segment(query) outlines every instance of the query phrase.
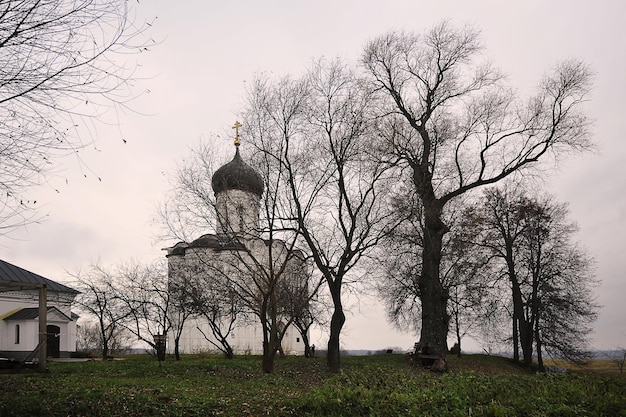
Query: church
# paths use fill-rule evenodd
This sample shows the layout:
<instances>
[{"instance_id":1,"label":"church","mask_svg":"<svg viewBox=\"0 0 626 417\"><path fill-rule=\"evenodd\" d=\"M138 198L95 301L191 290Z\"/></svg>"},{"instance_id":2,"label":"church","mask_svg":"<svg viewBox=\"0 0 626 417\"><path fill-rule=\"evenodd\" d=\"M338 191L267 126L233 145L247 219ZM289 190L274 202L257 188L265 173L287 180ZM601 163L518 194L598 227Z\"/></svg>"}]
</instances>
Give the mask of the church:
<instances>
[{"instance_id":1,"label":"church","mask_svg":"<svg viewBox=\"0 0 626 417\"><path fill-rule=\"evenodd\" d=\"M78 293L76 290L0 259L0 357L24 359L69 357L71 353L76 351L76 321L79 317L71 311L72 302ZM46 336L46 349L38 354L37 350L41 341L40 336L44 332ZM45 312L42 331L40 320L40 311Z\"/></svg>"},{"instance_id":2,"label":"church","mask_svg":"<svg viewBox=\"0 0 626 417\"><path fill-rule=\"evenodd\" d=\"M178 297L170 317L179 317L179 321L168 334L168 351L172 351L175 345L174 340L178 338L179 353L194 353L219 350L223 352L223 345L231 346L233 354L263 354L264 333L258 317L264 287L263 280L280 272L277 282L279 288L293 288L305 285L306 263L300 253L279 239L264 239L260 230L260 205L264 190L264 182L261 176L242 159L239 149L240 145L238 129L241 125L237 122L234 127L236 129L234 158L214 172L211 183L215 195L216 233L205 234L190 242L180 242L167 249L169 287ZM300 333L293 325L283 329L289 319L286 309L281 307L278 326L284 333L280 349L286 354L303 354L305 349ZM274 296L280 297L286 294L278 290ZM184 315L186 307L190 307L188 316Z\"/></svg>"}]
</instances>

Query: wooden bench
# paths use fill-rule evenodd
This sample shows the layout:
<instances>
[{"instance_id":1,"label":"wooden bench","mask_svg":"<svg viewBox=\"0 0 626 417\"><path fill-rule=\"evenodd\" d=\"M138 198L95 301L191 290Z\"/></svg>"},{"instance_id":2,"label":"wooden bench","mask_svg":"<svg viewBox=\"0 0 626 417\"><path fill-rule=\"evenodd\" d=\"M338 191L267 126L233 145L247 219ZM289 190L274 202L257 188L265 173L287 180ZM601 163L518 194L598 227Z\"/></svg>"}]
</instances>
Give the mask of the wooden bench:
<instances>
[{"instance_id":1,"label":"wooden bench","mask_svg":"<svg viewBox=\"0 0 626 417\"><path fill-rule=\"evenodd\" d=\"M436 359L438 359L441 357L439 355L433 354L428 353L427 348L425 353L419 343L415 343L414 348L413 357L416 363L420 363L423 366L432 366Z\"/></svg>"}]
</instances>

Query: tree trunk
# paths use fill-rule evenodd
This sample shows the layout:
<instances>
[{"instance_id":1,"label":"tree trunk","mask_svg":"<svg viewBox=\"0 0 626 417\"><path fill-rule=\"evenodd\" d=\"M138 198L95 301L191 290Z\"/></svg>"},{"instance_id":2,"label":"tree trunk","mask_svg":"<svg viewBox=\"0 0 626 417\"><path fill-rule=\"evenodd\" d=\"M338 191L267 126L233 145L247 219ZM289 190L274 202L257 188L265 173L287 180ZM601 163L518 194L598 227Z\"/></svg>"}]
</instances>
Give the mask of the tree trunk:
<instances>
[{"instance_id":1,"label":"tree trunk","mask_svg":"<svg viewBox=\"0 0 626 417\"><path fill-rule=\"evenodd\" d=\"M455 315L456 336L457 342L456 341L457 347L457 351L456 353L459 358L461 357L461 336L460 329L459 316L458 311Z\"/></svg>"},{"instance_id":2,"label":"tree trunk","mask_svg":"<svg viewBox=\"0 0 626 417\"><path fill-rule=\"evenodd\" d=\"M303 341L304 347L304 352L305 358L309 358L312 357L311 352L310 344L308 337L308 335L306 331L302 331L304 332L300 332Z\"/></svg>"},{"instance_id":3,"label":"tree trunk","mask_svg":"<svg viewBox=\"0 0 626 417\"><path fill-rule=\"evenodd\" d=\"M273 343L269 342L264 342L263 345L262 369L264 373L274 373L274 365L277 348L273 346Z\"/></svg>"},{"instance_id":4,"label":"tree trunk","mask_svg":"<svg viewBox=\"0 0 626 417\"><path fill-rule=\"evenodd\" d=\"M515 267L512 254L512 247L507 247L507 265L512 292L513 308L513 319L516 323L519 331L519 341L522 349L523 361L525 367L532 367L532 357L533 331L532 324L529 323L524 312L524 304L521 289L515 271Z\"/></svg>"},{"instance_id":5,"label":"tree trunk","mask_svg":"<svg viewBox=\"0 0 626 417\"><path fill-rule=\"evenodd\" d=\"M519 284L516 280L512 279L512 294L513 296L514 318L517 322L519 333L519 339L521 346L524 366L531 367L532 365L532 355L533 333L532 325L530 325L524 314L524 309L523 300Z\"/></svg>"},{"instance_id":6,"label":"tree trunk","mask_svg":"<svg viewBox=\"0 0 626 417\"><path fill-rule=\"evenodd\" d=\"M226 359L233 359L234 357L234 353L232 347L229 345L228 345L225 350L225 355Z\"/></svg>"},{"instance_id":7,"label":"tree trunk","mask_svg":"<svg viewBox=\"0 0 626 417\"><path fill-rule=\"evenodd\" d=\"M516 363L519 362L519 348L518 327L518 323L517 318L514 313L512 320L512 331L513 353L513 358Z\"/></svg>"},{"instance_id":8,"label":"tree trunk","mask_svg":"<svg viewBox=\"0 0 626 417\"><path fill-rule=\"evenodd\" d=\"M175 358L178 362L180 359L180 354L179 350L180 336L176 336L174 340L174 350Z\"/></svg>"},{"instance_id":9,"label":"tree trunk","mask_svg":"<svg viewBox=\"0 0 626 417\"><path fill-rule=\"evenodd\" d=\"M108 360L109 356L109 350L107 340L106 342L106 338L103 344L102 356L102 360L104 361Z\"/></svg>"},{"instance_id":10,"label":"tree trunk","mask_svg":"<svg viewBox=\"0 0 626 417\"><path fill-rule=\"evenodd\" d=\"M535 326L535 333L534 331L537 354L538 368L539 372L545 372L545 369L543 361L542 352L542 345L540 337L539 326L538 321L537 319Z\"/></svg>"},{"instance_id":11,"label":"tree trunk","mask_svg":"<svg viewBox=\"0 0 626 417\"><path fill-rule=\"evenodd\" d=\"M104 361L108 360L109 352L109 338L107 338L107 333L105 329L104 324L101 319L100 324L100 326L102 338L103 345L102 346L102 360Z\"/></svg>"},{"instance_id":12,"label":"tree trunk","mask_svg":"<svg viewBox=\"0 0 626 417\"><path fill-rule=\"evenodd\" d=\"M261 310L263 319L264 318L262 327L264 335L263 348L262 369L264 373L273 373L274 369L276 353L281 347L280 343L281 341L279 336L278 325L277 325L275 309L272 308L268 309L262 308ZM270 311L270 318L268 321L268 310Z\"/></svg>"},{"instance_id":13,"label":"tree trunk","mask_svg":"<svg viewBox=\"0 0 626 417\"><path fill-rule=\"evenodd\" d=\"M337 374L340 370L340 333L345 321L345 317L340 300L336 301L335 302L336 297L332 296L335 303L335 308L331 319L330 334L327 351L327 365L330 371Z\"/></svg>"},{"instance_id":14,"label":"tree trunk","mask_svg":"<svg viewBox=\"0 0 626 417\"><path fill-rule=\"evenodd\" d=\"M447 289L443 287L440 277L440 266L442 255L442 245L443 237L448 230L447 226L441 221L442 206L436 201L431 201L429 205L424 201L425 224L424 229L424 245L422 255L422 275L420 281L420 287L422 307L422 320L420 342L423 347L427 348L430 354L434 354L444 358L447 351L447 336L449 328L449 316L447 310L447 304L449 296Z\"/></svg>"},{"instance_id":15,"label":"tree trunk","mask_svg":"<svg viewBox=\"0 0 626 417\"><path fill-rule=\"evenodd\" d=\"M520 336L523 358L524 366L528 367L532 367L533 343L533 329L526 320L522 319L520 322Z\"/></svg>"}]
</instances>

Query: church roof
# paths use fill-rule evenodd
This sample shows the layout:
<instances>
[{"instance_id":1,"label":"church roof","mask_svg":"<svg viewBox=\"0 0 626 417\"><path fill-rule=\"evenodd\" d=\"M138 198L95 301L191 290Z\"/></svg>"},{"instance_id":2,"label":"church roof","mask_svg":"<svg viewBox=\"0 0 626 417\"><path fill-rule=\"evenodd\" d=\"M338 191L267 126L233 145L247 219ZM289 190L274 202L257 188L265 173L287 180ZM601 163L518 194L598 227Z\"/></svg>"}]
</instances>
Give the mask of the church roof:
<instances>
[{"instance_id":1,"label":"church roof","mask_svg":"<svg viewBox=\"0 0 626 417\"><path fill-rule=\"evenodd\" d=\"M237 145L235 155L233 160L219 168L214 174L212 178L212 188L216 194L222 191L234 189L251 192L261 197L264 190L264 185L262 177L251 167L244 162L239 152L239 148Z\"/></svg>"},{"instance_id":2,"label":"church roof","mask_svg":"<svg viewBox=\"0 0 626 417\"><path fill-rule=\"evenodd\" d=\"M57 282L51 280L2 260L0 260L0 291L6 291L18 288L21 286L31 288L45 284L48 290L58 292L65 293L78 294L78 291Z\"/></svg>"},{"instance_id":3,"label":"church roof","mask_svg":"<svg viewBox=\"0 0 626 417\"><path fill-rule=\"evenodd\" d=\"M4 318L4 320L33 320L39 317L39 310L38 306L33 308L23 308ZM60 319L70 321L74 320L74 318L67 317L66 315L57 308L53 306L54 307L48 307L47 314L51 314L52 313L59 316ZM71 315L74 316L74 314Z\"/></svg>"},{"instance_id":4,"label":"church roof","mask_svg":"<svg viewBox=\"0 0 626 417\"><path fill-rule=\"evenodd\" d=\"M245 246L240 242L235 239L223 235L205 234L196 239L192 243L179 242L171 248L167 248L167 257L175 255L185 255L186 250L190 248L209 248L216 251L235 250L245 250Z\"/></svg>"},{"instance_id":5,"label":"church roof","mask_svg":"<svg viewBox=\"0 0 626 417\"><path fill-rule=\"evenodd\" d=\"M188 247L206 247L211 248L217 250L245 250L245 246L240 242L235 239L227 237L223 235L205 234L192 242Z\"/></svg>"}]
</instances>

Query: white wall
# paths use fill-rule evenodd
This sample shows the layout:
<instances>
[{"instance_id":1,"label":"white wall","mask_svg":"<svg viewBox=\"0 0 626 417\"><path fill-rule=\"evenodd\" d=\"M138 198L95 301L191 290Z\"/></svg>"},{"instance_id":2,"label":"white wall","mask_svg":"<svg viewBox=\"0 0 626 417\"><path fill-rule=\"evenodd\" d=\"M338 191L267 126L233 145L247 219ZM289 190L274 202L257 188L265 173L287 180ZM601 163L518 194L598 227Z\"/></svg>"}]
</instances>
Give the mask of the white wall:
<instances>
[{"instance_id":1,"label":"white wall","mask_svg":"<svg viewBox=\"0 0 626 417\"><path fill-rule=\"evenodd\" d=\"M38 319L33 320L0 320L0 350L7 351L33 351L39 343L39 330ZM38 291L29 291L20 292L8 292L0 294L0 317L4 317L22 308L35 308L39 307ZM61 334L60 339L60 352L74 352L76 348L76 323L72 321L68 323L64 320L56 320L49 315L47 324L59 326ZM71 317L71 303L75 295L48 291L48 307L56 307L68 317ZM20 324L20 344L15 344L15 327Z\"/></svg>"},{"instance_id":2,"label":"white wall","mask_svg":"<svg viewBox=\"0 0 626 417\"><path fill-rule=\"evenodd\" d=\"M263 352L262 341L263 343L263 336L260 324L254 323L250 324L242 324L234 329L228 340L235 354L246 354L261 355ZM180 353L185 354L212 351L217 351L217 349L207 341L197 327L199 326L205 334L215 341L208 326L203 320L189 319L186 323L180 339ZM297 330L292 325L287 331L282 342L282 346L285 354L293 354L304 355L304 346L301 336ZM174 335L172 331L168 335L167 349L172 354L174 350Z\"/></svg>"}]
</instances>

